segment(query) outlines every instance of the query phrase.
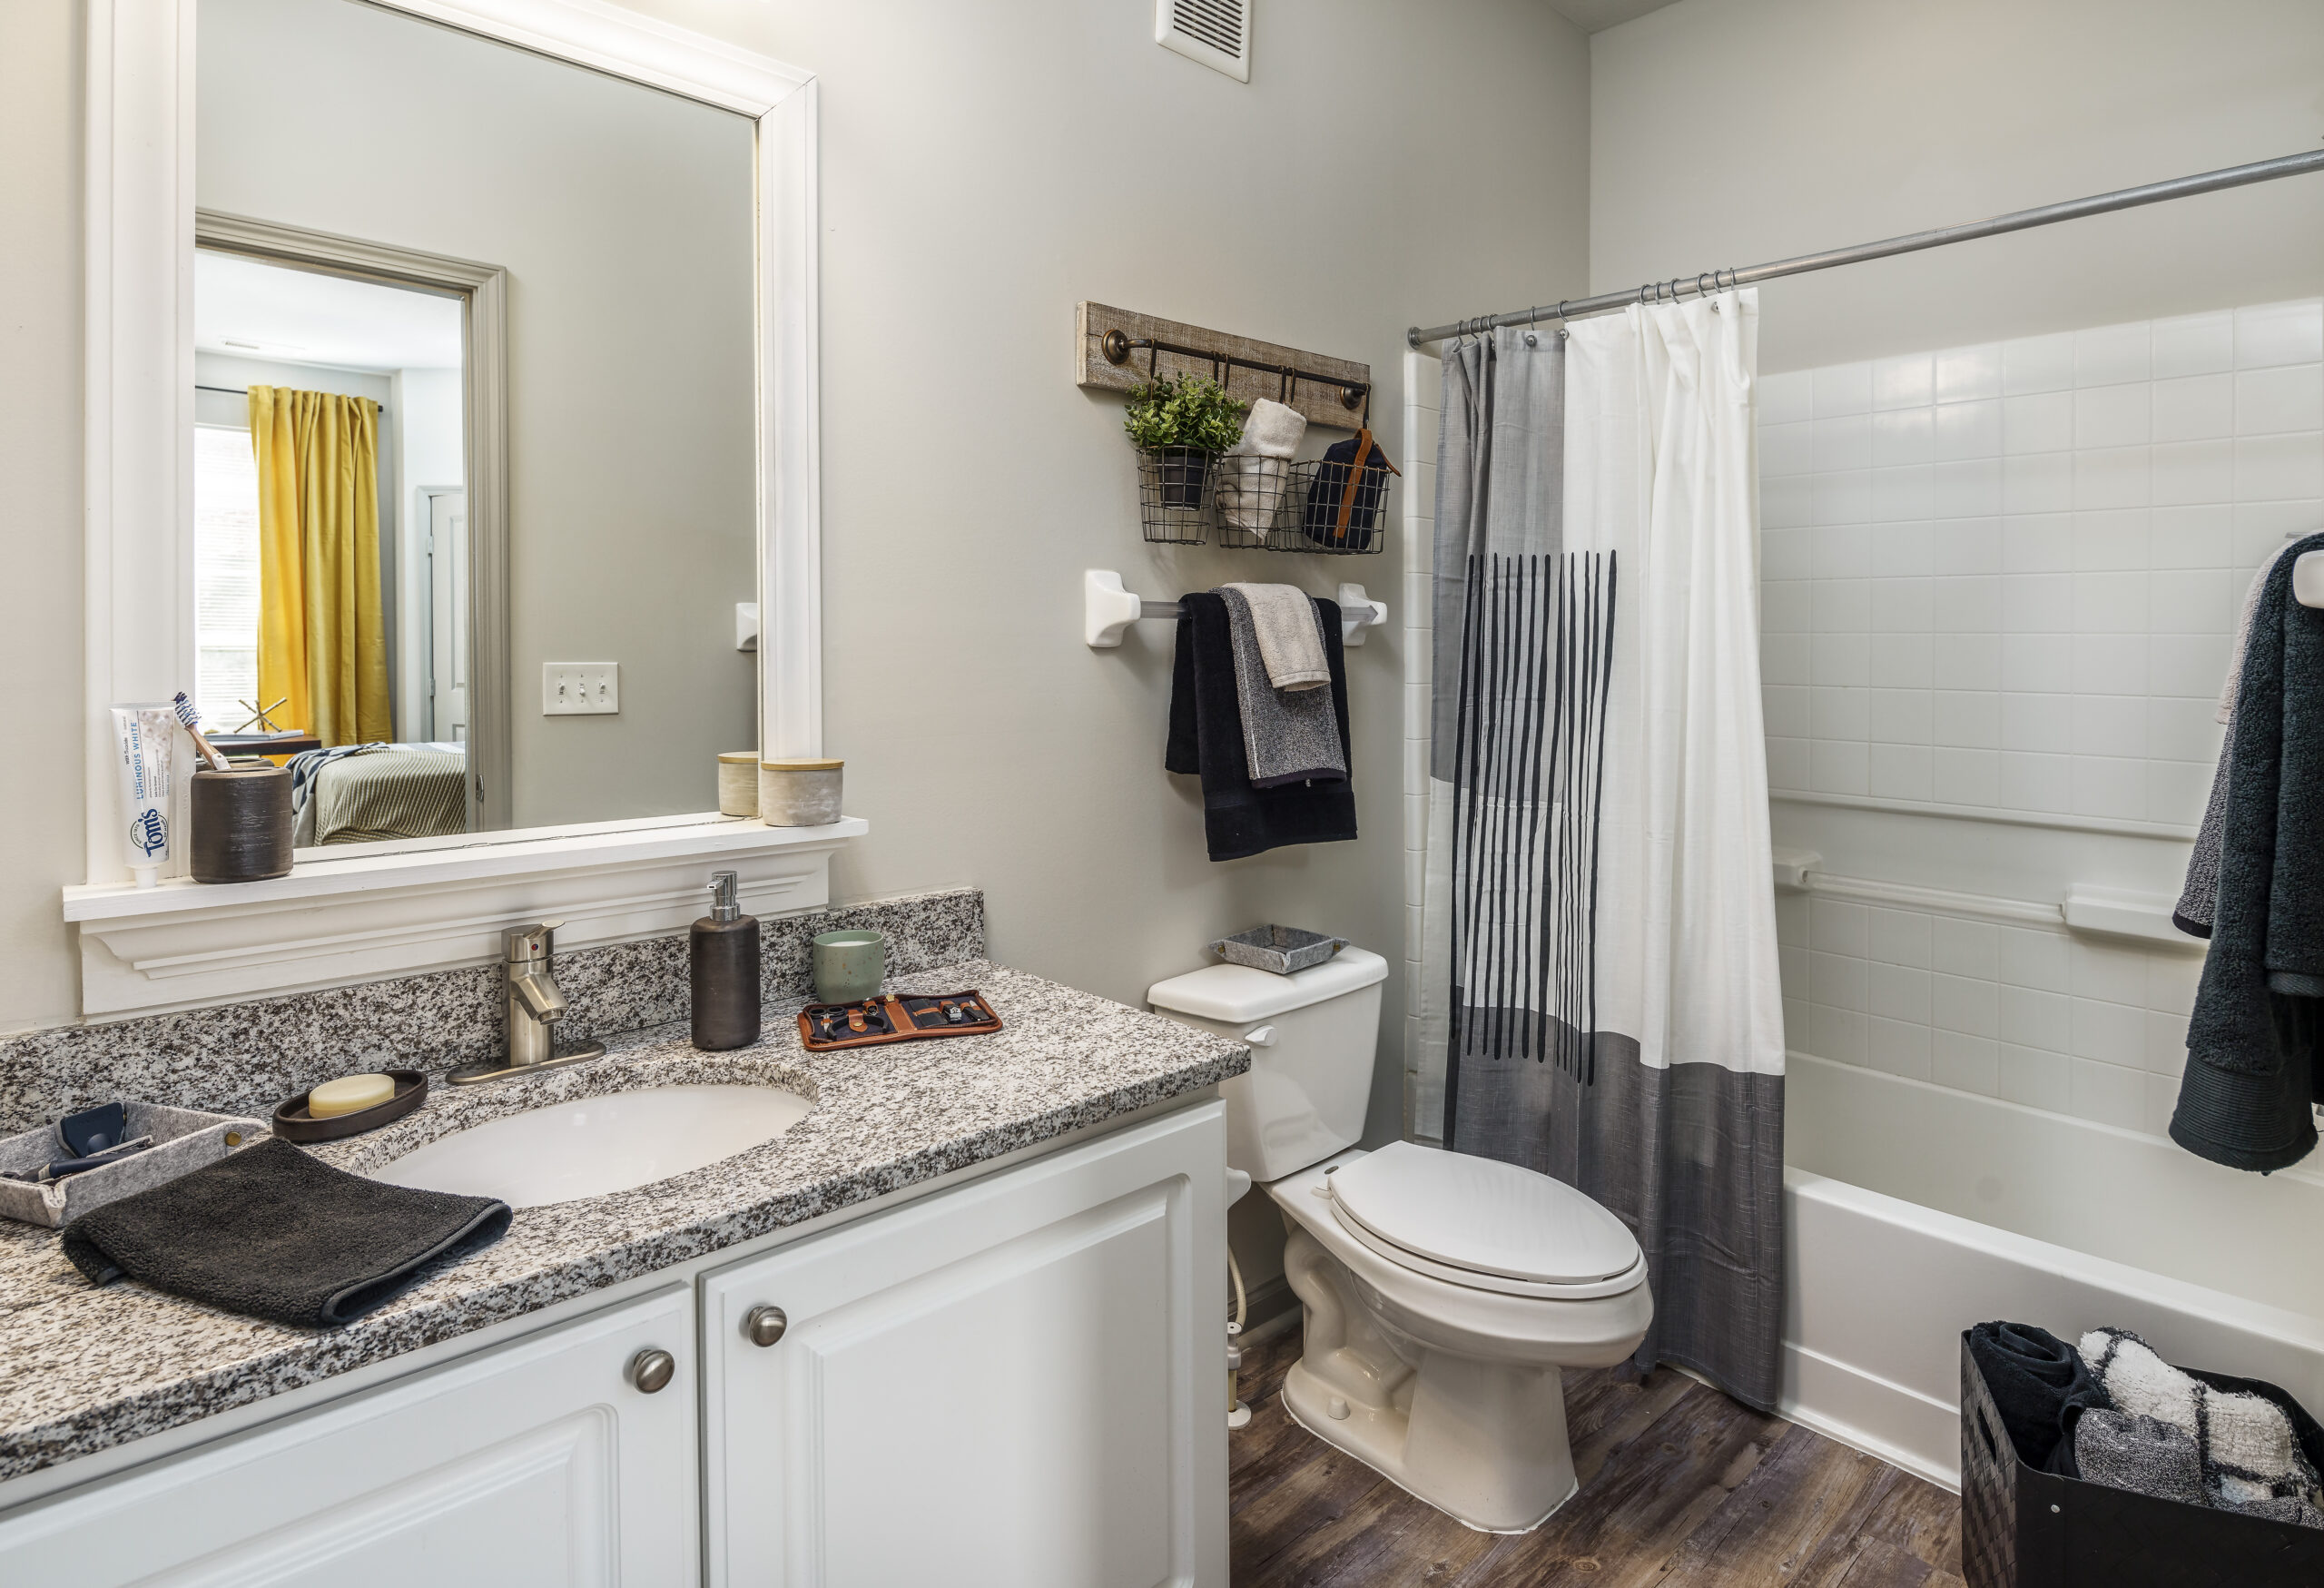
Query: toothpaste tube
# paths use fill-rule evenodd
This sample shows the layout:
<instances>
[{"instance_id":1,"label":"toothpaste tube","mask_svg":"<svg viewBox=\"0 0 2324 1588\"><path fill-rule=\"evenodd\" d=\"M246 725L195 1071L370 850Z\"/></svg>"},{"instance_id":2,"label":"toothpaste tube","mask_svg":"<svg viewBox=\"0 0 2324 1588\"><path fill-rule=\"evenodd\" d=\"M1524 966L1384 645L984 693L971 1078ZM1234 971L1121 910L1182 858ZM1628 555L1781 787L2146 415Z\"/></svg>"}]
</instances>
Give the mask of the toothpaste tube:
<instances>
[{"instance_id":1,"label":"toothpaste tube","mask_svg":"<svg viewBox=\"0 0 2324 1588\"><path fill-rule=\"evenodd\" d=\"M172 764L176 720L172 705L165 703L118 705L112 708L122 794L121 819L125 861L139 888L154 886L160 870L170 861Z\"/></svg>"}]
</instances>

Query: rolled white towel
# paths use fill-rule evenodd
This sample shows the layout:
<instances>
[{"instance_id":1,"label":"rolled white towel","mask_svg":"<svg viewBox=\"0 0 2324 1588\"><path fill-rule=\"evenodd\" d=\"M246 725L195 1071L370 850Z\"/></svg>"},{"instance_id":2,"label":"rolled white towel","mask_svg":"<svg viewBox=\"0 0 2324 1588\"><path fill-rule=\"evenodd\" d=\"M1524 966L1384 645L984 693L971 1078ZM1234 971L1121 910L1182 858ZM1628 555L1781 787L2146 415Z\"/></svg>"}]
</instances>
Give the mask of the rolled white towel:
<instances>
[{"instance_id":1,"label":"rolled white towel","mask_svg":"<svg viewBox=\"0 0 2324 1588\"><path fill-rule=\"evenodd\" d=\"M1254 533L1265 531L1283 497L1288 476L1288 460L1295 455L1307 421L1296 409L1267 399L1255 399L1238 443L1221 458L1214 493L1220 511L1228 527Z\"/></svg>"},{"instance_id":2,"label":"rolled white towel","mask_svg":"<svg viewBox=\"0 0 2324 1588\"><path fill-rule=\"evenodd\" d=\"M1286 459L1295 456L1307 422L1304 415L1293 407L1260 398L1253 402L1240 440L1230 454Z\"/></svg>"}]
</instances>

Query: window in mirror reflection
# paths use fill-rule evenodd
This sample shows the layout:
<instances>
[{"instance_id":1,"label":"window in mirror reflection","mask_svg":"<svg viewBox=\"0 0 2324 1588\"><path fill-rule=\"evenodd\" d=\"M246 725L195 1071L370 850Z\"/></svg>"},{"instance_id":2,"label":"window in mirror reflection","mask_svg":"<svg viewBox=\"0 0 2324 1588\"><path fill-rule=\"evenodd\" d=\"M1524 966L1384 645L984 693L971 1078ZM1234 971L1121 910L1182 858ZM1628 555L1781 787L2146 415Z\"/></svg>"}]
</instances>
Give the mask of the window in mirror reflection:
<instances>
[{"instance_id":1,"label":"window in mirror reflection","mask_svg":"<svg viewBox=\"0 0 2324 1588\"><path fill-rule=\"evenodd\" d=\"M293 771L296 842L304 847L449 834L468 828L463 373L464 303L454 297L207 250L196 253L195 603L199 650L197 705L216 729L285 735L249 748L272 752Z\"/></svg>"}]
</instances>

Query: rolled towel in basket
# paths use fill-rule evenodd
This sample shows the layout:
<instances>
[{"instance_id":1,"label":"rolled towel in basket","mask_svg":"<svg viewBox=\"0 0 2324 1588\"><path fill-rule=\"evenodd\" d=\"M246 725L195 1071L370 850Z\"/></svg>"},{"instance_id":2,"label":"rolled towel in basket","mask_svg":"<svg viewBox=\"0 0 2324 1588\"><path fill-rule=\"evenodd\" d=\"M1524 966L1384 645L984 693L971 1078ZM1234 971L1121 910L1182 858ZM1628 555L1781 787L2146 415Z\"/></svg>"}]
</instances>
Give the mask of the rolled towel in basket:
<instances>
[{"instance_id":1,"label":"rolled towel in basket","mask_svg":"<svg viewBox=\"0 0 2324 1588\"><path fill-rule=\"evenodd\" d=\"M1231 528L1263 534L1269 528L1289 478L1289 460L1295 455L1308 421L1296 409L1265 399L1254 400L1239 442L1220 458L1214 495L1223 519Z\"/></svg>"},{"instance_id":2,"label":"rolled towel in basket","mask_svg":"<svg viewBox=\"0 0 2324 1588\"><path fill-rule=\"evenodd\" d=\"M1970 1332L1967 1345L2020 1458L2031 1467L2072 1475L2073 1435L2077 1420L2087 1408L2107 1406L2108 1398L2080 1356L2062 1340L2038 1327L2005 1322L1978 1323Z\"/></svg>"},{"instance_id":3,"label":"rolled towel in basket","mask_svg":"<svg viewBox=\"0 0 2324 1588\"><path fill-rule=\"evenodd\" d=\"M2164 1362L2141 1337L2128 1331L2102 1327L2082 1336L2079 1351L2117 1408L2127 1415L2152 1417L2180 1429L2194 1439L2201 1461L2206 1488L2215 1504L2235 1508L2265 1500L2290 1498L2316 1504L2319 1479L2290 1412L2259 1392L2254 1381L2234 1381L2244 1387L2227 1389Z\"/></svg>"}]
</instances>

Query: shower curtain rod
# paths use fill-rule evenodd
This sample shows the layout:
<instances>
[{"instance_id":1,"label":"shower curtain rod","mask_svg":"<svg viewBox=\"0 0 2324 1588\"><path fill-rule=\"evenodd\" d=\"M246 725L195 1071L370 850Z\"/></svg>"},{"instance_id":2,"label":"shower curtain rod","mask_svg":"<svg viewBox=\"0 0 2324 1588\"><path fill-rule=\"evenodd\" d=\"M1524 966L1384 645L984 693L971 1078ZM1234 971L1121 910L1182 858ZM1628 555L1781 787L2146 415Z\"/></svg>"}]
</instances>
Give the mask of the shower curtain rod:
<instances>
[{"instance_id":1,"label":"shower curtain rod","mask_svg":"<svg viewBox=\"0 0 2324 1588\"><path fill-rule=\"evenodd\" d=\"M1725 269L1643 284L1637 288L1407 331L1410 345L1502 327L1606 312L1638 304L1675 301L1689 290L1699 296L1771 279L1836 267L2275 179L2324 170L2324 149L2280 157L2004 214L1988 219L1740 269Z\"/></svg>"}]
</instances>

